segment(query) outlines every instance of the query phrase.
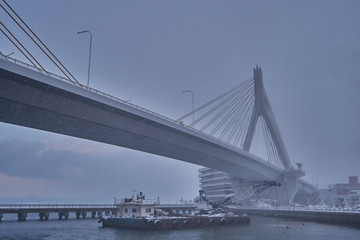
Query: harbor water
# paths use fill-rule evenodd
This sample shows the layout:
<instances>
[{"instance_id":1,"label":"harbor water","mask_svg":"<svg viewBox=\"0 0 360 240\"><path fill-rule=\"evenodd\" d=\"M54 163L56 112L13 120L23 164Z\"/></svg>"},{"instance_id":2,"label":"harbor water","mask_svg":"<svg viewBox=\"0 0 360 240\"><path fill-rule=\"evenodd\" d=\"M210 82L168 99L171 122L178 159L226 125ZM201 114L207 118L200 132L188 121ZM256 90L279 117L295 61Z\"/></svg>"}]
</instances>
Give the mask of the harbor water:
<instances>
[{"instance_id":1,"label":"harbor water","mask_svg":"<svg viewBox=\"0 0 360 240\"><path fill-rule=\"evenodd\" d=\"M237 239L248 240L264 239L275 240L287 239L296 240L312 239L317 240L328 240L332 239L341 240L356 240L360 239L360 228L352 226L323 224L311 222L305 222L264 217L252 216L250 225L219 226L215 227L207 227L196 229L190 229L167 231L148 231L102 228L97 219L92 219L78 220L74 219L66 220L59 220L51 219L48 221L29 220L25 222L17 222L13 220L7 220L0 223L0 240L33 240L82 239L86 240L93 239L127 239L166 240L170 239L209 240L218 240L220 239L233 240Z\"/></svg>"}]
</instances>

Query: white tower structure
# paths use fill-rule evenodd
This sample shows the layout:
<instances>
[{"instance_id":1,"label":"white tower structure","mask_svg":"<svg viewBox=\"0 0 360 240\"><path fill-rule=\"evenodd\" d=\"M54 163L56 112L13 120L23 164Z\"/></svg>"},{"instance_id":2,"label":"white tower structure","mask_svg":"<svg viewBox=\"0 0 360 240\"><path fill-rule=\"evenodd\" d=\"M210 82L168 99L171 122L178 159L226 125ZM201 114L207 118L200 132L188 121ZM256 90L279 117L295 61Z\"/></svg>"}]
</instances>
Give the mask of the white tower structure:
<instances>
[{"instance_id":1,"label":"white tower structure","mask_svg":"<svg viewBox=\"0 0 360 240\"><path fill-rule=\"evenodd\" d=\"M283 172L282 179L270 179L282 182L283 186L279 190L279 199L284 204L290 204L292 203L299 188L299 178L305 175L304 171L299 168L295 170L292 165L278 126L265 90L263 84L263 77L261 68L257 66L254 68L253 89L254 94L253 101L253 106L245 133L244 140L241 147L243 151L249 152L252 144L256 128L261 117L264 125L268 155L270 155L268 161L280 168ZM208 168L201 168L199 171L200 187L211 200L215 200L224 199L225 196L231 193L241 191L242 176L232 176L227 173ZM263 194L270 194L266 190Z\"/></svg>"},{"instance_id":2,"label":"white tower structure","mask_svg":"<svg viewBox=\"0 0 360 240\"><path fill-rule=\"evenodd\" d=\"M222 200L223 199L228 195L232 193L233 193L233 185L231 181L231 176L227 173L219 171L214 169L208 168L200 168L199 171L200 185L200 189L204 191L208 198L214 201Z\"/></svg>"},{"instance_id":3,"label":"white tower structure","mask_svg":"<svg viewBox=\"0 0 360 240\"><path fill-rule=\"evenodd\" d=\"M271 136L271 139L274 145L278 155L285 169L290 169L292 167L289 156L286 149L277 124L272 110L265 90L263 84L263 80L262 71L260 67L256 66L254 70L254 87L255 103L252 114L250 122L244 143L243 148L245 151L249 152L250 148L254 135L256 125L258 120L260 116L265 120L266 126Z\"/></svg>"}]
</instances>

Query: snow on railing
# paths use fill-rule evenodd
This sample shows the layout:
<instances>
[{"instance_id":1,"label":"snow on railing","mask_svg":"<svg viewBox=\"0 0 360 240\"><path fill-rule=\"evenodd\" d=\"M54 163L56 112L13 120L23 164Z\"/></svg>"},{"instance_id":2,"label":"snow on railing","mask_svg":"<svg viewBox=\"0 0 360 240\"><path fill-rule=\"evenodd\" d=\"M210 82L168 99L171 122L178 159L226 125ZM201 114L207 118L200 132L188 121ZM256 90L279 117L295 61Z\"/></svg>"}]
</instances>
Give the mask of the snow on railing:
<instances>
[{"instance_id":1,"label":"snow on railing","mask_svg":"<svg viewBox=\"0 0 360 240\"><path fill-rule=\"evenodd\" d=\"M131 106L135 108L151 114L152 115L156 116L171 122L177 123L176 121L167 117L147 109L134 104L124 100L111 95L98 90L73 81L55 74L47 71L44 71L26 63L21 61L4 55L0 53L0 57L3 59L14 63L30 69L41 73L47 75L51 77L71 84L81 88L105 97L127 105Z\"/></svg>"},{"instance_id":2,"label":"snow on railing","mask_svg":"<svg viewBox=\"0 0 360 240\"><path fill-rule=\"evenodd\" d=\"M243 206L235 208L237 209L256 210L262 210L266 211L267 210L271 211L275 210L284 211L293 211L312 212L343 212L360 214L360 209L352 209L329 207L303 207L282 207L266 206L262 207L256 206Z\"/></svg>"},{"instance_id":3,"label":"snow on railing","mask_svg":"<svg viewBox=\"0 0 360 240\"><path fill-rule=\"evenodd\" d=\"M34 203L30 203L28 204L0 204L0 209L87 209L91 208L92 209L99 208L104 209L104 208L108 209L112 209L115 208L114 204L43 204L39 203L39 204Z\"/></svg>"}]
</instances>

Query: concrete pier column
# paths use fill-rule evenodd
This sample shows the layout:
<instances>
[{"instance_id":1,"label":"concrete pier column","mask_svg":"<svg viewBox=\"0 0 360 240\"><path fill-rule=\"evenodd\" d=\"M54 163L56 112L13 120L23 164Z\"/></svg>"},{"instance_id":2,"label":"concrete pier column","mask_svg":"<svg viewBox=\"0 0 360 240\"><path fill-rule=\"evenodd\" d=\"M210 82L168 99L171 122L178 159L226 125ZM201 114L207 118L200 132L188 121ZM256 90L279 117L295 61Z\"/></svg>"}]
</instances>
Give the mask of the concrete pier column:
<instances>
[{"instance_id":1,"label":"concrete pier column","mask_svg":"<svg viewBox=\"0 0 360 240\"><path fill-rule=\"evenodd\" d=\"M92 218L95 218L96 216L96 211L92 211L91 214Z\"/></svg>"},{"instance_id":2,"label":"concrete pier column","mask_svg":"<svg viewBox=\"0 0 360 240\"><path fill-rule=\"evenodd\" d=\"M104 215L103 214L101 210L97 212L98 214L99 219L100 218Z\"/></svg>"},{"instance_id":3,"label":"concrete pier column","mask_svg":"<svg viewBox=\"0 0 360 240\"><path fill-rule=\"evenodd\" d=\"M68 220L69 218L69 212L64 212L63 214L65 218L65 220Z\"/></svg>"},{"instance_id":4,"label":"concrete pier column","mask_svg":"<svg viewBox=\"0 0 360 240\"><path fill-rule=\"evenodd\" d=\"M48 212L40 212L39 215L40 221L47 220L48 220L49 214Z\"/></svg>"},{"instance_id":5,"label":"concrete pier column","mask_svg":"<svg viewBox=\"0 0 360 240\"><path fill-rule=\"evenodd\" d=\"M83 219L85 219L87 215L87 212L85 211L83 211L82 214Z\"/></svg>"},{"instance_id":6,"label":"concrete pier column","mask_svg":"<svg viewBox=\"0 0 360 240\"><path fill-rule=\"evenodd\" d=\"M0 212L0 223L1 221L3 216L3 212Z\"/></svg>"},{"instance_id":7,"label":"concrete pier column","mask_svg":"<svg viewBox=\"0 0 360 240\"><path fill-rule=\"evenodd\" d=\"M62 220L62 218L64 214L63 212L59 212L58 215L59 220Z\"/></svg>"},{"instance_id":8,"label":"concrete pier column","mask_svg":"<svg viewBox=\"0 0 360 240\"><path fill-rule=\"evenodd\" d=\"M81 212L77 211L76 214L76 219L80 219Z\"/></svg>"},{"instance_id":9,"label":"concrete pier column","mask_svg":"<svg viewBox=\"0 0 360 240\"><path fill-rule=\"evenodd\" d=\"M303 171L300 169L286 169L288 170L283 170L283 184L284 190L280 196L279 195L280 204L283 205L292 205L293 201L294 198L299 188L299 179L300 177L305 175Z\"/></svg>"},{"instance_id":10,"label":"concrete pier column","mask_svg":"<svg viewBox=\"0 0 360 240\"><path fill-rule=\"evenodd\" d=\"M27 213L25 212L19 212L18 215L18 221L26 221L27 215Z\"/></svg>"}]
</instances>

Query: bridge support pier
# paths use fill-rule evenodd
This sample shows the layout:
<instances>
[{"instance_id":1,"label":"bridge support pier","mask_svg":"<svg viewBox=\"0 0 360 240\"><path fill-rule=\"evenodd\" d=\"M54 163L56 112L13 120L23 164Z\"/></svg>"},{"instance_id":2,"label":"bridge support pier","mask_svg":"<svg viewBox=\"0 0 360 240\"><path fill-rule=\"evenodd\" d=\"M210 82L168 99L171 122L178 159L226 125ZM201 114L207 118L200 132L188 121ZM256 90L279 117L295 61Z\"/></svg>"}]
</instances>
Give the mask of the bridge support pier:
<instances>
[{"instance_id":1,"label":"bridge support pier","mask_svg":"<svg viewBox=\"0 0 360 240\"><path fill-rule=\"evenodd\" d=\"M61 220L62 220L64 213L63 212L59 212L58 215L58 219Z\"/></svg>"},{"instance_id":2,"label":"bridge support pier","mask_svg":"<svg viewBox=\"0 0 360 240\"><path fill-rule=\"evenodd\" d=\"M49 212L40 212L39 215L40 221L47 220L49 219Z\"/></svg>"},{"instance_id":3,"label":"bridge support pier","mask_svg":"<svg viewBox=\"0 0 360 240\"><path fill-rule=\"evenodd\" d=\"M284 170L283 182L284 188L279 200L280 200L281 205L292 205L296 194L299 188L299 179L300 177L305 175L303 171L299 169L287 169L289 170Z\"/></svg>"},{"instance_id":4,"label":"bridge support pier","mask_svg":"<svg viewBox=\"0 0 360 240\"><path fill-rule=\"evenodd\" d=\"M63 213L63 215L66 221L67 220L69 219L69 211L68 213L67 211Z\"/></svg>"},{"instance_id":5,"label":"bridge support pier","mask_svg":"<svg viewBox=\"0 0 360 240\"><path fill-rule=\"evenodd\" d=\"M0 223L1 221L3 216L3 212L0 212Z\"/></svg>"},{"instance_id":6,"label":"bridge support pier","mask_svg":"<svg viewBox=\"0 0 360 240\"><path fill-rule=\"evenodd\" d=\"M101 218L103 214L101 210L96 213L98 213L98 217Z\"/></svg>"},{"instance_id":7,"label":"bridge support pier","mask_svg":"<svg viewBox=\"0 0 360 240\"><path fill-rule=\"evenodd\" d=\"M19 212L17 216L18 216L18 221L26 221L27 215L27 213L25 212Z\"/></svg>"},{"instance_id":8,"label":"bridge support pier","mask_svg":"<svg viewBox=\"0 0 360 240\"><path fill-rule=\"evenodd\" d=\"M92 218L95 218L96 216L96 211L92 211L91 214Z\"/></svg>"},{"instance_id":9,"label":"bridge support pier","mask_svg":"<svg viewBox=\"0 0 360 240\"><path fill-rule=\"evenodd\" d=\"M82 214L83 219L85 219L87 215L87 212L85 211L83 211Z\"/></svg>"},{"instance_id":10,"label":"bridge support pier","mask_svg":"<svg viewBox=\"0 0 360 240\"><path fill-rule=\"evenodd\" d=\"M76 214L76 219L80 219L81 212L77 211Z\"/></svg>"}]
</instances>

